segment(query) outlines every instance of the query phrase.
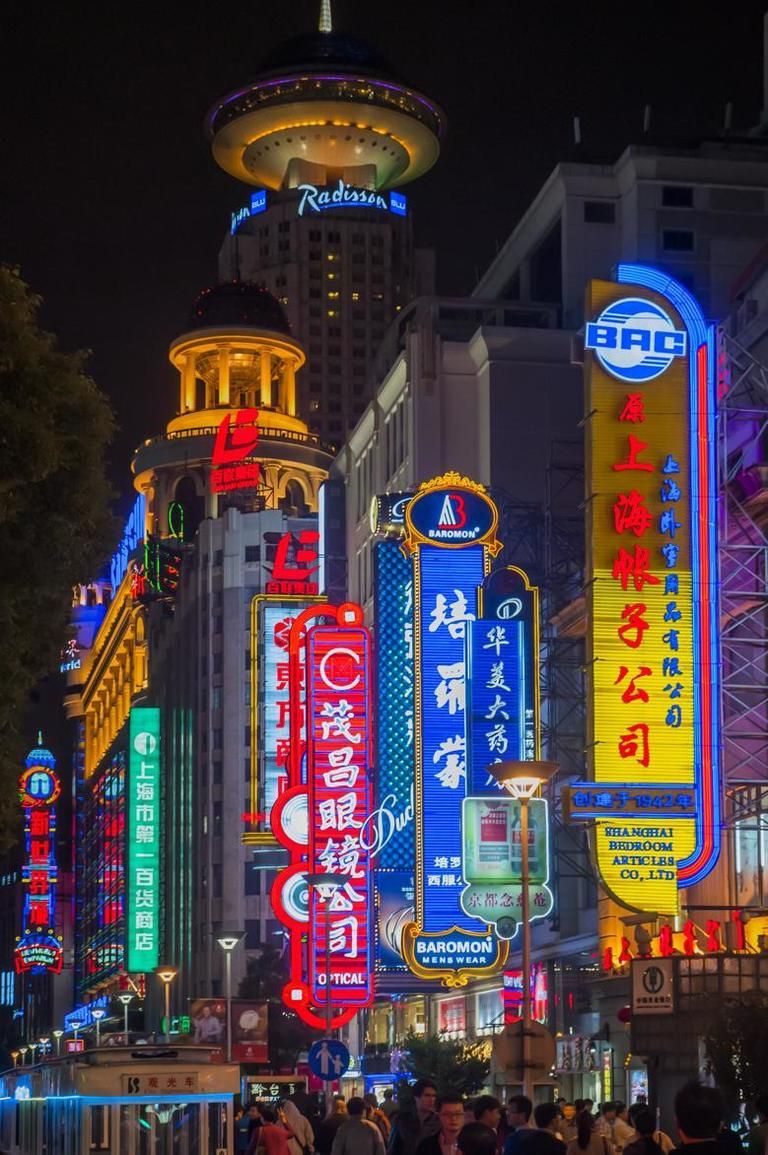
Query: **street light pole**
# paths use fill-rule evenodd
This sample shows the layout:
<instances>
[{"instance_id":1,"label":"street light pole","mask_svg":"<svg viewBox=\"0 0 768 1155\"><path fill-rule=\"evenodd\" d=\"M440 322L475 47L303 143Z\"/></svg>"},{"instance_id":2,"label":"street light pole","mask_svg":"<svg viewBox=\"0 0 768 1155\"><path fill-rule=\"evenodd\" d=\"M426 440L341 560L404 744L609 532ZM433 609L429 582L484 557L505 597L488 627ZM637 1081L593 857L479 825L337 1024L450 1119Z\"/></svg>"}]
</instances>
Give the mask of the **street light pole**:
<instances>
[{"instance_id":1,"label":"street light pole","mask_svg":"<svg viewBox=\"0 0 768 1155\"><path fill-rule=\"evenodd\" d=\"M308 887L317 889L319 896L325 900L324 910L325 950L325 1011L326 1033L329 1039L332 1034L331 965L330 939L331 919L331 899L336 888L346 885L348 878L344 875L327 872L307 873L306 880ZM327 1081L325 1090L326 1112L330 1115L332 1096L332 1081ZM327 894L322 894L324 888Z\"/></svg>"},{"instance_id":2,"label":"street light pole","mask_svg":"<svg viewBox=\"0 0 768 1155\"><path fill-rule=\"evenodd\" d=\"M522 937L521 947L522 959L522 1046L521 1050L523 1094L532 1100L534 1087L531 1057L532 1014L531 995L531 936L530 913L529 801L545 782L557 772L557 763L531 760L502 762L494 764L488 768L492 776L514 798L520 802L521 876L522 901L521 905Z\"/></svg>"},{"instance_id":3,"label":"street light pole","mask_svg":"<svg viewBox=\"0 0 768 1155\"><path fill-rule=\"evenodd\" d=\"M56 1053L59 1057L61 1053L61 1041L64 1031L60 1029L57 1029L52 1032L56 1042Z\"/></svg>"},{"instance_id":4,"label":"street light pole","mask_svg":"<svg viewBox=\"0 0 768 1155\"><path fill-rule=\"evenodd\" d=\"M232 953L245 936L245 932L235 932L223 935L216 940L218 945L225 954L225 992L227 1013L226 1028L227 1035L226 1058L228 1063L232 1063L232 1006L231 973Z\"/></svg>"},{"instance_id":5,"label":"street light pole","mask_svg":"<svg viewBox=\"0 0 768 1155\"><path fill-rule=\"evenodd\" d=\"M96 1048L100 1048L100 1027L101 1021L107 1012L102 1008L97 1008L93 1010L92 1015L96 1025Z\"/></svg>"},{"instance_id":6,"label":"street light pole","mask_svg":"<svg viewBox=\"0 0 768 1155\"><path fill-rule=\"evenodd\" d=\"M162 982L164 986L165 1023L166 1029L164 1033L166 1044L170 1043L170 985L178 974L178 968L171 966L163 966L155 968L155 972Z\"/></svg>"},{"instance_id":7,"label":"street light pole","mask_svg":"<svg viewBox=\"0 0 768 1155\"><path fill-rule=\"evenodd\" d=\"M124 1011L124 1042L127 1047L129 1044L129 1025L128 1021L129 1005L134 997L133 993L126 992L119 994L118 999L122 1004Z\"/></svg>"}]
</instances>

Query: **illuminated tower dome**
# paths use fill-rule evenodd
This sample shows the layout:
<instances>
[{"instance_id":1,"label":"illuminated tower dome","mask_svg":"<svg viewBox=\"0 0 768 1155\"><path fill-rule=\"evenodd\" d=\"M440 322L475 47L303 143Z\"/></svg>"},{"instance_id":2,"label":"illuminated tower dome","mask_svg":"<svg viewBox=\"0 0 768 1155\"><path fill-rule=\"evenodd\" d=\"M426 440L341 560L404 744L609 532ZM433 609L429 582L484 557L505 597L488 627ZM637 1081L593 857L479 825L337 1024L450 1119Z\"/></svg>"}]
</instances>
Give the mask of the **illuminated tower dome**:
<instances>
[{"instance_id":1,"label":"illuminated tower dome","mask_svg":"<svg viewBox=\"0 0 768 1155\"><path fill-rule=\"evenodd\" d=\"M266 289L252 283L236 282L216 286L202 292L193 305L187 330L172 342L168 357L180 376L179 412L168 424L166 433L142 443L132 461L136 488L147 497L147 531L163 536L177 532L170 507L176 502L185 509L186 537L190 537L203 517L218 517L227 506L236 506L244 512L281 508L293 513L317 510L318 487L325 476L332 457L296 414L296 373L306 361L303 349L293 337L280 304ZM242 465L258 463L261 471L259 485L229 493L220 492L212 482L214 447L225 424L227 437L232 423L243 410L257 411L257 442L242 458ZM241 436L248 440L247 426Z\"/></svg>"},{"instance_id":2,"label":"illuminated tower dome","mask_svg":"<svg viewBox=\"0 0 768 1155\"><path fill-rule=\"evenodd\" d=\"M365 42L332 31L330 1L323 0L318 33L299 36L280 46L266 59L256 79L219 100L207 114L206 127L216 161L223 169L243 182L275 190L295 187L304 180L323 185L338 177L358 187L385 190L410 182L430 169L437 159L446 121L441 109L419 92L402 83Z\"/></svg>"}]
</instances>

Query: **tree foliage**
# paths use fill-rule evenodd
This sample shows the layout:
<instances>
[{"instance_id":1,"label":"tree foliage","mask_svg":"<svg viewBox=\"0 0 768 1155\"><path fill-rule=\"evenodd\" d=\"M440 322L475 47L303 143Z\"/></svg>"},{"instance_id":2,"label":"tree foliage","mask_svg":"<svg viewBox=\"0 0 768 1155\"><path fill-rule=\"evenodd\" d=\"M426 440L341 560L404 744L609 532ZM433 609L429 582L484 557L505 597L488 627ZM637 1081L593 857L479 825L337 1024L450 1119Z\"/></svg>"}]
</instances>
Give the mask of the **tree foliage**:
<instances>
[{"instance_id":1,"label":"tree foliage","mask_svg":"<svg viewBox=\"0 0 768 1155\"><path fill-rule=\"evenodd\" d=\"M16 824L14 783L29 737L22 734L25 708L32 688L44 676L56 668L65 639L73 585L94 575L107 555L115 536L115 523L109 512L110 490L105 477L104 454L114 427L109 401L84 371L85 354L61 352L52 336L39 329L37 316L40 300L29 289L15 269L0 265L0 633L4 641L0 651L0 816L0 849L13 840Z\"/></svg>"},{"instance_id":2,"label":"tree foliage","mask_svg":"<svg viewBox=\"0 0 768 1155\"><path fill-rule=\"evenodd\" d=\"M765 1090L765 1080L768 1069L768 994L755 992L741 996L740 1001L727 1001L718 1004L716 1015L711 1017L704 1040L709 1069L717 1085L726 1097L733 1118L738 1117L738 1105L741 1100L751 1101Z\"/></svg>"},{"instance_id":3,"label":"tree foliage","mask_svg":"<svg viewBox=\"0 0 768 1155\"><path fill-rule=\"evenodd\" d=\"M259 956L248 959L246 975L239 984L238 997L256 1001L262 1001L268 1003L268 1048L270 1068L274 1074L284 1069L294 1070L300 1053L309 1049L314 1041L322 1037L322 1032L316 1031L305 1025L282 1001L282 991L287 979L284 960L280 950L271 946L262 946Z\"/></svg>"},{"instance_id":4,"label":"tree foliage","mask_svg":"<svg viewBox=\"0 0 768 1155\"><path fill-rule=\"evenodd\" d=\"M490 1065L490 1055L487 1043L471 1043L447 1039L438 1034L420 1036L411 1031L405 1038L403 1044L404 1055L401 1060L401 1069L408 1072L414 1079L430 1076L437 1085L439 1094L456 1093L467 1096L477 1093L487 1082Z\"/></svg>"}]
</instances>

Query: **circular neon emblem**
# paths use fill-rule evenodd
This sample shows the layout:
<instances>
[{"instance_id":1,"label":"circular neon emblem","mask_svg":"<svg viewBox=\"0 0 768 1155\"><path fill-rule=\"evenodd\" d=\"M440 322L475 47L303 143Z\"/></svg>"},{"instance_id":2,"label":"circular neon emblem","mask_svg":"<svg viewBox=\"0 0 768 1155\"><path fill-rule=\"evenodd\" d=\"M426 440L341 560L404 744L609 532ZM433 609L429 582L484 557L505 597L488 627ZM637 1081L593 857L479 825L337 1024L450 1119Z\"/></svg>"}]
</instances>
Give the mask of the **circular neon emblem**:
<instances>
[{"instance_id":1,"label":"circular neon emblem","mask_svg":"<svg viewBox=\"0 0 768 1155\"><path fill-rule=\"evenodd\" d=\"M670 316L652 301L635 298L625 298L606 307L597 319L587 326L587 347L593 350L598 360L605 370L620 380L637 384L655 379L667 370L676 357L684 356L687 350L687 333L677 330Z\"/></svg>"},{"instance_id":2,"label":"circular neon emblem","mask_svg":"<svg viewBox=\"0 0 768 1155\"><path fill-rule=\"evenodd\" d=\"M144 731L139 733L135 736L133 744L136 752L144 756L151 755L155 750L157 746L156 736L149 732Z\"/></svg>"},{"instance_id":3,"label":"circular neon emblem","mask_svg":"<svg viewBox=\"0 0 768 1155\"><path fill-rule=\"evenodd\" d=\"M53 805L60 795L61 787L58 776L46 767L34 766L24 771L19 779L19 794L20 802L23 807Z\"/></svg>"}]
</instances>

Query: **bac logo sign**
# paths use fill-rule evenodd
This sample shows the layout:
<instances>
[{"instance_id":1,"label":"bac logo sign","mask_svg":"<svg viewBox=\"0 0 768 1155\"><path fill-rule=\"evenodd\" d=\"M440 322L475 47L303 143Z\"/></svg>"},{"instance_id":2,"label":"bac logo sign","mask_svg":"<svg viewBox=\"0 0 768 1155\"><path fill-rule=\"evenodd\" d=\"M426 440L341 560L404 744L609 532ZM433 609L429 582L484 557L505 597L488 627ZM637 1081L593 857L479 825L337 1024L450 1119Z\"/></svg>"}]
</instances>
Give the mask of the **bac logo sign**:
<instances>
[{"instance_id":1,"label":"bac logo sign","mask_svg":"<svg viewBox=\"0 0 768 1155\"><path fill-rule=\"evenodd\" d=\"M498 519L496 507L487 495L478 488L473 489L448 486L419 492L406 507L406 524L407 536L412 544L430 544L448 548L459 548L479 543L485 543L493 538Z\"/></svg>"},{"instance_id":2,"label":"bac logo sign","mask_svg":"<svg viewBox=\"0 0 768 1155\"><path fill-rule=\"evenodd\" d=\"M687 333L683 330L677 330L668 314L661 308L647 299L625 298L606 307L596 321L586 323L585 347L594 351L599 362L607 372L619 380L637 384L652 380L666 371L676 357L684 357L687 352Z\"/></svg>"}]
</instances>

